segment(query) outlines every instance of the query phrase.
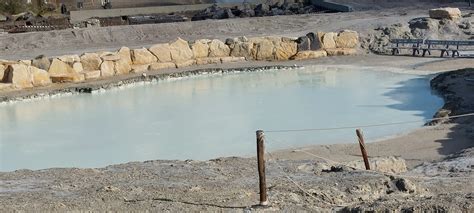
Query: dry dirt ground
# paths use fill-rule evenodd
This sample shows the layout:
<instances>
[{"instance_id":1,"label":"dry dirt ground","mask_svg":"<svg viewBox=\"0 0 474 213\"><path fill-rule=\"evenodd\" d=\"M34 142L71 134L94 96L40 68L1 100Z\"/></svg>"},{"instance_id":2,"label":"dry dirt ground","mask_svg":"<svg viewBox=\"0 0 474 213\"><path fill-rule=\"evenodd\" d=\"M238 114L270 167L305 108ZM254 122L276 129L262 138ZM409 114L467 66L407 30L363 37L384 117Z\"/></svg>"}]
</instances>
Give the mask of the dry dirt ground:
<instances>
[{"instance_id":1,"label":"dry dirt ground","mask_svg":"<svg viewBox=\"0 0 474 213\"><path fill-rule=\"evenodd\" d=\"M397 156L407 160L409 171L396 174L358 170L346 166L347 162L360 159L358 148L355 144L303 147L304 150L328 161L288 149L267 155L267 176L270 208L258 208L258 183L255 158L223 158L206 161L160 161L135 162L92 169L60 168L35 171L23 170L12 172L0 172L0 210L5 211L107 211L156 211L160 212L207 211L227 211L231 212L268 211L383 211L474 212L474 159L472 118L464 118L422 129L390 139L368 144L367 148L371 157ZM170 41L178 36L188 39L204 38L224 38L244 35L249 36L274 35L298 36L310 31L334 31L347 28L367 33L378 26L407 21L415 17L426 16L428 6L412 5L411 8L385 8L345 14L322 14L199 22L71 30L0 36L0 58L30 58L40 54L57 55L118 48L123 45L135 47ZM424 74L440 73L450 70L474 67L474 59L440 59L433 57L422 58L418 57L362 55L350 57L338 57L300 62L296 65L323 65L372 66L379 69ZM456 115L474 111L473 81L473 69L444 74L433 80L432 86L447 101L444 107ZM0 94L0 100L8 100L43 93L69 91L77 89L111 87L120 82L148 80L140 75L131 75L86 83L57 85L36 91L6 92ZM220 66L203 66L202 69L224 69L278 65L291 66L296 62L250 62ZM151 72L148 77L176 72L180 73L197 68Z\"/></svg>"}]
</instances>

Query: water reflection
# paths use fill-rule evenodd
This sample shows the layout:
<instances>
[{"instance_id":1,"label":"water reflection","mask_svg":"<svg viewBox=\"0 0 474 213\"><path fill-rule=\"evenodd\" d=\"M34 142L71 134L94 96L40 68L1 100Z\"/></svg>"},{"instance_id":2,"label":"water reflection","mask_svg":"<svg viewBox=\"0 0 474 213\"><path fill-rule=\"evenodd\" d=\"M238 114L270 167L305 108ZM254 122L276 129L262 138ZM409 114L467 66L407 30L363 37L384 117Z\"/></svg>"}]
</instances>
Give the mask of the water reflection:
<instances>
[{"instance_id":1,"label":"water reflection","mask_svg":"<svg viewBox=\"0 0 474 213\"><path fill-rule=\"evenodd\" d=\"M304 69L243 73L194 77L131 88L115 90L93 95L80 95L0 106L0 170L7 171L22 168L36 169L52 167L101 167L109 164L156 159L209 159L213 157L254 154L254 130L284 129L328 127L410 120L430 117L442 104L441 99L431 94L427 78L416 76L364 70L364 68L324 67L309 67ZM349 142L354 140L353 129L344 131L282 134L268 135L295 146ZM396 134L421 125L419 124L365 130L367 137L373 138ZM274 149L288 147L288 144L273 144L268 147Z\"/></svg>"}]
</instances>

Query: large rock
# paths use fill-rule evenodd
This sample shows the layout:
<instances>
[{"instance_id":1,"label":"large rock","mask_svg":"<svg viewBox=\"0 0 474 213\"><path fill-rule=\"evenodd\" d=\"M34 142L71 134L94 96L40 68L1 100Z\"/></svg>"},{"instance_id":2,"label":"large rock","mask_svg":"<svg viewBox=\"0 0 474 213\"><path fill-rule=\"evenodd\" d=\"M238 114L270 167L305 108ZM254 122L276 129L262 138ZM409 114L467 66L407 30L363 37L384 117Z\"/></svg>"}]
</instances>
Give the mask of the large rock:
<instances>
[{"instance_id":1,"label":"large rock","mask_svg":"<svg viewBox=\"0 0 474 213\"><path fill-rule=\"evenodd\" d=\"M157 58L159 62L170 62L172 61L171 54L170 45L167 43L163 43L165 44L158 44L154 45L150 48L149 49Z\"/></svg>"},{"instance_id":2,"label":"large rock","mask_svg":"<svg viewBox=\"0 0 474 213\"><path fill-rule=\"evenodd\" d=\"M29 66L28 68L30 73L32 76L32 82L33 86L46 86L52 83L49 74L46 70L40 69L36 67L32 66Z\"/></svg>"},{"instance_id":3,"label":"large rock","mask_svg":"<svg viewBox=\"0 0 474 213\"><path fill-rule=\"evenodd\" d=\"M225 57L230 55L230 48L223 42L219 40L215 39L209 43L209 57Z\"/></svg>"},{"instance_id":4,"label":"large rock","mask_svg":"<svg viewBox=\"0 0 474 213\"><path fill-rule=\"evenodd\" d=\"M306 51L311 50L311 43L310 39L306 36L302 36L297 39L297 49L298 53L300 51Z\"/></svg>"},{"instance_id":5,"label":"large rock","mask_svg":"<svg viewBox=\"0 0 474 213\"><path fill-rule=\"evenodd\" d=\"M348 30L345 30L340 32L335 40L337 49L338 48L356 48L359 44L359 36L357 32Z\"/></svg>"},{"instance_id":6,"label":"large rock","mask_svg":"<svg viewBox=\"0 0 474 213\"><path fill-rule=\"evenodd\" d=\"M101 71L99 70L95 70L97 71L89 71L84 73L85 80L99 79L101 76Z\"/></svg>"},{"instance_id":7,"label":"large rock","mask_svg":"<svg viewBox=\"0 0 474 213\"><path fill-rule=\"evenodd\" d=\"M253 40L256 41L253 51L254 58L257 60L273 60L274 58L274 54L273 56L274 50L274 46L272 40L271 40L267 38L262 38L264 39L257 39Z\"/></svg>"},{"instance_id":8,"label":"large rock","mask_svg":"<svg viewBox=\"0 0 474 213\"><path fill-rule=\"evenodd\" d=\"M30 60L20 60L17 62L30 66L32 65L32 61Z\"/></svg>"},{"instance_id":9,"label":"large rock","mask_svg":"<svg viewBox=\"0 0 474 213\"><path fill-rule=\"evenodd\" d=\"M110 77L114 75L115 74L114 63L113 61L104 61L101 65L100 69L101 71L101 77Z\"/></svg>"},{"instance_id":10,"label":"large rock","mask_svg":"<svg viewBox=\"0 0 474 213\"><path fill-rule=\"evenodd\" d=\"M171 62L156 62L158 63L154 63L150 65L149 69L152 70L168 69L172 68L176 68L176 64L175 64Z\"/></svg>"},{"instance_id":11,"label":"large rock","mask_svg":"<svg viewBox=\"0 0 474 213\"><path fill-rule=\"evenodd\" d=\"M131 51L132 61L134 65L144 65L153 63L158 61L157 57L145 48L140 48L142 49L135 49Z\"/></svg>"},{"instance_id":12,"label":"large rock","mask_svg":"<svg viewBox=\"0 0 474 213\"><path fill-rule=\"evenodd\" d=\"M13 87L18 89L29 88L33 87L33 85L32 80L33 82L32 76L28 68L28 65L22 64L12 64L8 66L7 71L8 74L7 79L7 83L11 83Z\"/></svg>"},{"instance_id":13,"label":"large rock","mask_svg":"<svg viewBox=\"0 0 474 213\"><path fill-rule=\"evenodd\" d=\"M253 55L254 43L249 41L243 42L237 41L239 42L234 43L231 51L230 56L237 57L244 57L248 59L252 59L254 58Z\"/></svg>"},{"instance_id":14,"label":"large rock","mask_svg":"<svg viewBox=\"0 0 474 213\"><path fill-rule=\"evenodd\" d=\"M282 38L281 41L277 42L276 41L274 45L275 47L275 51L274 56L276 60L287 60L291 58L293 56L297 54L297 42L287 38Z\"/></svg>"},{"instance_id":15,"label":"large rock","mask_svg":"<svg viewBox=\"0 0 474 213\"><path fill-rule=\"evenodd\" d=\"M83 76L82 76L78 73L68 64L56 58L52 61L50 68L48 72L50 76L53 83L60 82L79 82L83 80Z\"/></svg>"},{"instance_id":16,"label":"large rock","mask_svg":"<svg viewBox=\"0 0 474 213\"><path fill-rule=\"evenodd\" d=\"M459 8L453 8L447 7L445 8L438 8L429 10L429 16L430 18L439 19L457 19L461 18L461 12Z\"/></svg>"},{"instance_id":17,"label":"large rock","mask_svg":"<svg viewBox=\"0 0 474 213\"><path fill-rule=\"evenodd\" d=\"M86 71L95 71L100 69L100 65L102 64L102 60L98 54L96 53L84 53L80 58L83 68Z\"/></svg>"},{"instance_id":18,"label":"large rock","mask_svg":"<svg viewBox=\"0 0 474 213\"><path fill-rule=\"evenodd\" d=\"M191 66L195 64L196 62L197 61L192 59L190 60L178 62L176 63L176 67L179 68Z\"/></svg>"},{"instance_id":19,"label":"large rock","mask_svg":"<svg viewBox=\"0 0 474 213\"><path fill-rule=\"evenodd\" d=\"M234 57L231 56L227 57L221 57L220 59L221 63L229 63L242 62L246 61L246 58L244 57Z\"/></svg>"},{"instance_id":20,"label":"large rock","mask_svg":"<svg viewBox=\"0 0 474 213\"><path fill-rule=\"evenodd\" d=\"M124 47L120 48L120 49L117 54L120 56L121 60L124 60L124 62L129 63L127 64L132 65L131 53L129 48L127 47Z\"/></svg>"},{"instance_id":21,"label":"large rock","mask_svg":"<svg viewBox=\"0 0 474 213\"><path fill-rule=\"evenodd\" d=\"M76 73L82 73L84 70L83 66L81 62L75 62L72 66L72 67Z\"/></svg>"},{"instance_id":22,"label":"large rock","mask_svg":"<svg viewBox=\"0 0 474 213\"><path fill-rule=\"evenodd\" d=\"M122 75L130 73L131 69L132 69L131 66L127 60L120 59L120 60L114 62L114 71L116 75Z\"/></svg>"},{"instance_id":23,"label":"large rock","mask_svg":"<svg viewBox=\"0 0 474 213\"><path fill-rule=\"evenodd\" d=\"M299 52L294 56L292 58L293 60L297 60L314 59L324 57L328 56L327 55L327 52L323 50L318 50L316 51L303 51Z\"/></svg>"},{"instance_id":24,"label":"large rock","mask_svg":"<svg viewBox=\"0 0 474 213\"><path fill-rule=\"evenodd\" d=\"M49 70L50 64L51 64L50 59L43 55L41 55L32 60L32 66L34 66L40 69L47 70Z\"/></svg>"},{"instance_id":25,"label":"large rock","mask_svg":"<svg viewBox=\"0 0 474 213\"><path fill-rule=\"evenodd\" d=\"M319 38L321 43L321 48L325 49L328 48L336 48L336 44L335 40L337 37L337 33L332 32L324 33L319 32L318 35Z\"/></svg>"},{"instance_id":26,"label":"large rock","mask_svg":"<svg viewBox=\"0 0 474 213\"><path fill-rule=\"evenodd\" d=\"M189 60L193 59L193 53L190 47L189 46L188 42L180 38L179 37L176 41L170 44L170 48L171 56L172 60L173 60L178 63L185 62L189 61Z\"/></svg>"},{"instance_id":27,"label":"large rock","mask_svg":"<svg viewBox=\"0 0 474 213\"><path fill-rule=\"evenodd\" d=\"M221 63L221 58L219 57L208 57L206 58L196 58L196 64L199 65L216 64L217 64Z\"/></svg>"},{"instance_id":28,"label":"large rock","mask_svg":"<svg viewBox=\"0 0 474 213\"><path fill-rule=\"evenodd\" d=\"M358 52L357 49L351 48L335 48L333 49L326 49L327 55L330 56L344 56L357 55Z\"/></svg>"},{"instance_id":29,"label":"large rock","mask_svg":"<svg viewBox=\"0 0 474 213\"><path fill-rule=\"evenodd\" d=\"M193 52L195 58L205 58L209 56L209 43L211 43L211 41L206 39L199 39L201 40L196 40L191 46L191 48Z\"/></svg>"},{"instance_id":30,"label":"large rock","mask_svg":"<svg viewBox=\"0 0 474 213\"><path fill-rule=\"evenodd\" d=\"M80 62L80 57L77 55L65 55L63 56L59 56L58 59L70 65L74 64L76 62Z\"/></svg>"},{"instance_id":31,"label":"large rock","mask_svg":"<svg viewBox=\"0 0 474 213\"><path fill-rule=\"evenodd\" d=\"M0 83L3 82L7 81L6 80L6 75L7 77L6 72L8 66L6 66L2 64L0 64Z\"/></svg>"},{"instance_id":32,"label":"large rock","mask_svg":"<svg viewBox=\"0 0 474 213\"><path fill-rule=\"evenodd\" d=\"M150 66L149 64L144 64L146 65L132 65L132 68L131 73L142 73L148 71Z\"/></svg>"}]
</instances>

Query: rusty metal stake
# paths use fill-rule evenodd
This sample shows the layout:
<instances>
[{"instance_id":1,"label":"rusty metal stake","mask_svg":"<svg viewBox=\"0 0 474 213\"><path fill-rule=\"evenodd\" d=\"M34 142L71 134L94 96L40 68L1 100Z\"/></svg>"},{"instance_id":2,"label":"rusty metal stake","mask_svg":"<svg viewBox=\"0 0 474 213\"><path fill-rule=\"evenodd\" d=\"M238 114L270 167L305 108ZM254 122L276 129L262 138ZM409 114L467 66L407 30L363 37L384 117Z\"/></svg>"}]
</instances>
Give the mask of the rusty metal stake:
<instances>
[{"instance_id":1,"label":"rusty metal stake","mask_svg":"<svg viewBox=\"0 0 474 213\"><path fill-rule=\"evenodd\" d=\"M364 161L366 170L370 170L370 166L368 158L367 151L366 149L363 135L362 130L358 129L357 128L356 132L358 139L361 151Z\"/></svg>"},{"instance_id":2,"label":"rusty metal stake","mask_svg":"<svg viewBox=\"0 0 474 213\"><path fill-rule=\"evenodd\" d=\"M259 179L260 199L260 205L262 206L266 206L268 205L267 194L266 182L265 167L265 162L264 155L265 151L264 146L265 140L264 131L259 129L256 133L257 145L257 155L258 167Z\"/></svg>"}]
</instances>

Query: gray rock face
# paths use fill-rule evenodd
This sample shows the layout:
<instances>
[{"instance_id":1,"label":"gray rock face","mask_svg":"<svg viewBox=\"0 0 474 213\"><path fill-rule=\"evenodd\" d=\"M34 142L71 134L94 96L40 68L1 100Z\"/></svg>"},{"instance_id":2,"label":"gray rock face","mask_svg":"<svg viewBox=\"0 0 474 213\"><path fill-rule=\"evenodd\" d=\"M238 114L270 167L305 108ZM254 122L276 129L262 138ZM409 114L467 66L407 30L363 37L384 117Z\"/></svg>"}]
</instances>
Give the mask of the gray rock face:
<instances>
[{"instance_id":1,"label":"gray rock face","mask_svg":"<svg viewBox=\"0 0 474 213\"><path fill-rule=\"evenodd\" d=\"M34 66L40 69L47 70L49 70L49 68L51 64L50 59L43 55L41 55L37 57L32 61L32 66Z\"/></svg>"}]
</instances>

